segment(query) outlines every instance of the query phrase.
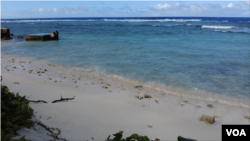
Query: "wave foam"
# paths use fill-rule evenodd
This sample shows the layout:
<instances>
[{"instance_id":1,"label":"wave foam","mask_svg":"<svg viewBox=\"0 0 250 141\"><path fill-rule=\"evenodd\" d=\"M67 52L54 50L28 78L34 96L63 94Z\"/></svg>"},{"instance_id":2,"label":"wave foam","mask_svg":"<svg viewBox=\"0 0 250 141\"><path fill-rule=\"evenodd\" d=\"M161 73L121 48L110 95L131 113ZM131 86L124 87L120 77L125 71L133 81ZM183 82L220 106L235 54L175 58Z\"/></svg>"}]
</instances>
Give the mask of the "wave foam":
<instances>
[{"instance_id":1,"label":"wave foam","mask_svg":"<svg viewBox=\"0 0 250 141\"><path fill-rule=\"evenodd\" d=\"M192 21L197 22L203 20L201 19L38 19L30 20L26 19L28 20L22 19L24 20L2 20L0 21L4 23L21 22L47 22L64 21L112 21L129 22L194 22Z\"/></svg>"},{"instance_id":2,"label":"wave foam","mask_svg":"<svg viewBox=\"0 0 250 141\"><path fill-rule=\"evenodd\" d=\"M218 32L231 33L250 33L250 30L242 30L238 29L240 30L215 30L213 31Z\"/></svg>"},{"instance_id":3,"label":"wave foam","mask_svg":"<svg viewBox=\"0 0 250 141\"><path fill-rule=\"evenodd\" d=\"M185 26L185 24L178 24L174 25L151 25L154 26L164 26L168 27L173 26Z\"/></svg>"},{"instance_id":4,"label":"wave foam","mask_svg":"<svg viewBox=\"0 0 250 141\"><path fill-rule=\"evenodd\" d=\"M201 19L121 19L123 20L117 19L104 19L104 21L114 21L129 22L180 22L195 21L201 21Z\"/></svg>"},{"instance_id":5,"label":"wave foam","mask_svg":"<svg viewBox=\"0 0 250 141\"><path fill-rule=\"evenodd\" d=\"M203 25L202 28L207 28L220 29L231 29L236 27L233 26L211 26Z\"/></svg>"},{"instance_id":6,"label":"wave foam","mask_svg":"<svg viewBox=\"0 0 250 141\"><path fill-rule=\"evenodd\" d=\"M154 26L164 26L168 27L175 26L193 26L190 24L177 24L173 25L151 25Z\"/></svg>"},{"instance_id":7,"label":"wave foam","mask_svg":"<svg viewBox=\"0 0 250 141\"><path fill-rule=\"evenodd\" d=\"M1 20L2 23L10 23L19 22L17 23L26 22L49 22L64 21L98 21L96 20Z\"/></svg>"}]
</instances>

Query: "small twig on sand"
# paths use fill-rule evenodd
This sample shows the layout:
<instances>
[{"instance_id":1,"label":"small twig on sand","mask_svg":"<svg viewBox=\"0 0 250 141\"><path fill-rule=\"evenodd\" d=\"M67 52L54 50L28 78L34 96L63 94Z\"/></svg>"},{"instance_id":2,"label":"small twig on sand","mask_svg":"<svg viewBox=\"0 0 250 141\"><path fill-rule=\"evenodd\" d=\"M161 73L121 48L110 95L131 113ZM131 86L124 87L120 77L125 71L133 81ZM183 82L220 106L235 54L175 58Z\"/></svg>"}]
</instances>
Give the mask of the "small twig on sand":
<instances>
[{"instance_id":1,"label":"small twig on sand","mask_svg":"<svg viewBox=\"0 0 250 141\"><path fill-rule=\"evenodd\" d=\"M0 86L2 86L1 83L3 79L1 74L0 77Z\"/></svg>"},{"instance_id":2,"label":"small twig on sand","mask_svg":"<svg viewBox=\"0 0 250 141\"><path fill-rule=\"evenodd\" d=\"M31 100L28 101L36 103L40 102L47 103L46 101L40 100L35 101Z\"/></svg>"},{"instance_id":3,"label":"small twig on sand","mask_svg":"<svg viewBox=\"0 0 250 141\"><path fill-rule=\"evenodd\" d=\"M63 138L59 138L58 135L60 135L61 131L59 128L50 128L42 123L42 122L39 121L37 122L36 123L44 128L51 133L54 133L53 130L57 130L58 131L56 135L55 136L56 139L58 139L62 140L67 141L67 140Z\"/></svg>"},{"instance_id":4,"label":"small twig on sand","mask_svg":"<svg viewBox=\"0 0 250 141\"><path fill-rule=\"evenodd\" d=\"M72 100L75 98L63 98L62 95L60 100L55 100L51 102L53 103L65 101Z\"/></svg>"}]
</instances>

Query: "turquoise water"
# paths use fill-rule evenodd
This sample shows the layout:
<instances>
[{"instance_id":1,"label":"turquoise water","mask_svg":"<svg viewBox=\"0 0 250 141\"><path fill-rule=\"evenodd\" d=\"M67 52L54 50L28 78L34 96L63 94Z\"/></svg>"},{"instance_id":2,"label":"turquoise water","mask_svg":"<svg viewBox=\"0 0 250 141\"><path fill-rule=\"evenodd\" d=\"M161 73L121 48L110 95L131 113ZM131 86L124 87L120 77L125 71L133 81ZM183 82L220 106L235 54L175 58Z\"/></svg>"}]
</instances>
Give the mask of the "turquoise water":
<instances>
[{"instance_id":1,"label":"turquoise water","mask_svg":"<svg viewBox=\"0 0 250 141\"><path fill-rule=\"evenodd\" d=\"M98 72L103 72L107 74L116 75L126 78L142 82L149 82L153 84L160 84L168 86L190 90L199 90L218 95L224 95L240 99L249 99L250 91L250 18L164 18L81 18L41 19L1 20L1 26L8 28L15 36L40 33L51 33L57 30L59 31L59 41L31 42L26 42L25 39L15 39L1 42L1 48L2 54L19 55L33 58L37 60L45 60L52 63L63 66L86 68Z\"/></svg>"}]
</instances>

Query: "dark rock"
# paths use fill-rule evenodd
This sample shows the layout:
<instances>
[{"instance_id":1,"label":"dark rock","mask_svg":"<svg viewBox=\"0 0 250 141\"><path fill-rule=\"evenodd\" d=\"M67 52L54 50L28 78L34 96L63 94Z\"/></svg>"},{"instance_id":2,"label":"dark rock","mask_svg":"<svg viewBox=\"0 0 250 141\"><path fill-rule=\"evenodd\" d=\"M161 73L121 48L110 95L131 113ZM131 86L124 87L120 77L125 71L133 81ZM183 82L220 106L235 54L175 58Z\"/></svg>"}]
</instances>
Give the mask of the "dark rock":
<instances>
[{"instance_id":1,"label":"dark rock","mask_svg":"<svg viewBox=\"0 0 250 141\"><path fill-rule=\"evenodd\" d=\"M10 36L14 36L14 34L12 33L10 33Z\"/></svg>"},{"instance_id":2,"label":"dark rock","mask_svg":"<svg viewBox=\"0 0 250 141\"><path fill-rule=\"evenodd\" d=\"M10 38L10 29L8 28L1 28L1 39L4 40L8 40L13 38Z\"/></svg>"},{"instance_id":3,"label":"dark rock","mask_svg":"<svg viewBox=\"0 0 250 141\"><path fill-rule=\"evenodd\" d=\"M19 39L23 39L23 37L21 36L16 37Z\"/></svg>"},{"instance_id":4,"label":"dark rock","mask_svg":"<svg viewBox=\"0 0 250 141\"><path fill-rule=\"evenodd\" d=\"M213 108L213 105L212 104L208 104L207 107L212 108Z\"/></svg>"},{"instance_id":5,"label":"dark rock","mask_svg":"<svg viewBox=\"0 0 250 141\"><path fill-rule=\"evenodd\" d=\"M144 98L152 98L152 96L148 94L144 94Z\"/></svg>"},{"instance_id":6,"label":"dark rock","mask_svg":"<svg viewBox=\"0 0 250 141\"><path fill-rule=\"evenodd\" d=\"M142 88L142 86L141 85L137 85L137 86L134 87L136 88Z\"/></svg>"},{"instance_id":7,"label":"dark rock","mask_svg":"<svg viewBox=\"0 0 250 141\"><path fill-rule=\"evenodd\" d=\"M9 40L13 38L10 37L1 37L2 40Z\"/></svg>"},{"instance_id":8,"label":"dark rock","mask_svg":"<svg viewBox=\"0 0 250 141\"><path fill-rule=\"evenodd\" d=\"M50 34L51 40L58 40L59 38L58 37L59 33L56 29L56 31Z\"/></svg>"},{"instance_id":9,"label":"dark rock","mask_svg":"<svg viewBox=\"0 0 250 141\"><path fill-rule=\"evenodd\" d=\"M250 120L250 116L244 116L244 118Z\"/></svg>"},{"instance_id":10,"label":"dark rock","mask_svg":"<svg viewBox=\"0 0 250 141\"><path fill-rule=\"evenodd\" d=\"M202 121L208 124L213 124L215 121L215 117L213 117L206 115L203 114L200 119L200 121Z\"/></svg>"},{"instance_id":11,"label":"dark rock","mask_svg":"<svg viewBox=\"0 0 250 141\"><path fill-rule=\"evenodd\" d=\"M141 100L144 98L141 96L134 96L137 98Z\"/></svg>"}]
</instances>

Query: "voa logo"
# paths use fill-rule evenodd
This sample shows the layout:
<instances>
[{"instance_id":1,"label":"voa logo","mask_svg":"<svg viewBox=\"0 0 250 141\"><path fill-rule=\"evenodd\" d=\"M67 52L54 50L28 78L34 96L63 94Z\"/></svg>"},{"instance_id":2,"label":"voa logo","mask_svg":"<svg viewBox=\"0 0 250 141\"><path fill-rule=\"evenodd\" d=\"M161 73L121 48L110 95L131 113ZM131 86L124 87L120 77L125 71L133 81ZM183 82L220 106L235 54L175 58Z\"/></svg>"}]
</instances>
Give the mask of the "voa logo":
<instances>
[{"instance_id":1,"label":"voa logo","mask_svg":"<svg viewBox=\"0 0 250 141\"><path fill-rule=\"evenodd\" d=\"M246 134L244 130L245 129L241 129L240 131L237 129L226 129L227 135L229 136L233 135L234 136L246 136Z\"/></svg>"},{"instance_id":2,"label":"voa logo","mask_svg":"<svg viewBox=\"0 0 250 141\"><path fill-rule=\"evenodd\" d=\"M246 124L248 125L222 125L222 141L250 141L249 134L250 136L250 124Z\"/></svg>"}]
</instances>

